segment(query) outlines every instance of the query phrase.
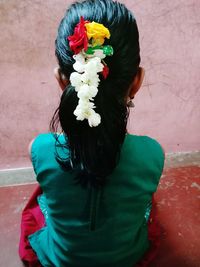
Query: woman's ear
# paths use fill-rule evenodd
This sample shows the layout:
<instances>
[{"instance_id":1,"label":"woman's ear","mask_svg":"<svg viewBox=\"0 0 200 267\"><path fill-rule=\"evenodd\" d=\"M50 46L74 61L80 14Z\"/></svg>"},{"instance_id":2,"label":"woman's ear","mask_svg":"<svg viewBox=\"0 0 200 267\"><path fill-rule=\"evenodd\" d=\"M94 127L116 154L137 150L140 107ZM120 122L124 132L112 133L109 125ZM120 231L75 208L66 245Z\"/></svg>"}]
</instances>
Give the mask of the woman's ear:
<instances>
[{"instance_id":1,"label":"woman's ear","mask_svg":"<svg viewBox=\"0 0 200 267\"><path fill-rule=\"evenodd\" d=\"M134 98L135 95L140 88L142 84L144 78L145 72L145 70L141 67L139 67L137 75L135 76L133 81L130 87L131 88L129 92L129 96L130 98Z\"/></svg>"},{"instance_id":2,"label":"woman's ear","mask_svg":"<svg viewBox=\"0 0 200 267\"><path fill-rule=\"evenodd\" d=\"M62 74L59 67L56 67L54 70L54 74L62 91L64 90L69 83L69 79L66 78L64 74Z\"/></svg>"}]
</instances>

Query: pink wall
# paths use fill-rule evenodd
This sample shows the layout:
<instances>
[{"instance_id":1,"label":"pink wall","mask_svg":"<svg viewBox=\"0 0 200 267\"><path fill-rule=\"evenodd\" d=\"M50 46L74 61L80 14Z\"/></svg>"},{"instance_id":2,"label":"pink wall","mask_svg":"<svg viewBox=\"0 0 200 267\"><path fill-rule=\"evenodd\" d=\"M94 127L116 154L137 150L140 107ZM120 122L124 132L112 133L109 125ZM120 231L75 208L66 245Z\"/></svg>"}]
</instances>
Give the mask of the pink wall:
<instances>
[{"instance_id":1,"label":"pink wall","mask_svg":"<svg viewBox=\"0 0 200 267\"><path fill-rule=\"evenodd\" d=\"M151 0L147 1L137 0L122 0L136 15L140 32L142 63L146 70L146 76L144 84L135 101L136 106L131 114L129 128L132 133L148 135L158 139L163 145L167 151L191 151L200 149L200 126L199 122L200 112L199 104L200 100L199 90L200 84L199 72L200 68L200 18L199 14L200 6L200 1L194 0L179 0L169 1ZM0 61L1 65L0 72L1 83L0 90L0 148L1 166L14 166L17 161L23 166L27 161L27 143L38 133L48 131L48 124L53 112L58 105L60 92L53 76L53 69L56 63L54 55L54 42L57 26L64 13L65 8L71 1L58 0L54 1L48 0L44 1L11 0L0 2Z\"/></svg>"}]
</instances>

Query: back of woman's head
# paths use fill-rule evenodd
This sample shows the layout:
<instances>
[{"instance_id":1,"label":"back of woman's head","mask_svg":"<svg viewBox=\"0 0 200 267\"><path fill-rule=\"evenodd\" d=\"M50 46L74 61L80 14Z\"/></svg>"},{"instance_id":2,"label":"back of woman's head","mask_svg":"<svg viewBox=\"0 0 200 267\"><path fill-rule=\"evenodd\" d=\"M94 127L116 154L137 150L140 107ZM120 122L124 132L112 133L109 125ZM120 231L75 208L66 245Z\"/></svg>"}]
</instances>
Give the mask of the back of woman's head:
<instances>
[{"instance_id":1,"label":"back of woman's head","mask_svg":"<svg viewBox=\"0 0 200 267\"><path fill-rule=\"evenodd\" d=\"M126 99L130 85L137 73L140 61L139 48L139 37L136 22L132 14L123 4L109 0L88 0L75 3L70 6L60 24L56 41L56 53L61 73L69 79L70 75L73 71L73 53L69 46L68 36L73 34L75 26L79 23L81 16L86 20L91 22L94 21L102 24L110 30L110 39L105 41L105 44L111 45L114 50L113 56L104 58L109 68L109 74L106 79L100 78L100 82L98 88L98 93L94 99L95 106L95 110L101 117L101 123L96 127L90 127L87 120L79 121L73 113L78 103L77 93L71 84L67 85L62 95L59 107L57 109L51 122L51 130L55 132L59 121L66 138L66 143L70 152L70 158L66 160L62 160L57 154L57 159L61 165L66 166L70 164L72 168L77 170L77 182L83 185L89 184L95 186L105 185L106 177L112 173L119 160L120 152L126 133L126 129L128 114L128 110L126 104Z\"/></svg>"}]
</instances>

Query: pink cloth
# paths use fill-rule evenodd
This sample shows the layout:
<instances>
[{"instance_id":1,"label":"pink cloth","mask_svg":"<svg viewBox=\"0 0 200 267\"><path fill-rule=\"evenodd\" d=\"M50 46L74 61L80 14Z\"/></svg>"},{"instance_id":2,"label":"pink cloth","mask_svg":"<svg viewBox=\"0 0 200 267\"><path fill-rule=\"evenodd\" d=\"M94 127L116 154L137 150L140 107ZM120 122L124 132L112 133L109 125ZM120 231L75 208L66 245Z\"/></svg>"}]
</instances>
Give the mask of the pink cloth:
<instances>
[{"instance_id":1,"label":"pink cloth","mask_svg":"<svg viewBox=\"0 0 200 267\"><path fill-rule=\"evenodd\" d=\"M32 234L42 228L45 224L45 220L43 215L37 202L37 198L42 192L41 188L38 186L31 197L23 211L22 215L21 228L21 234L19 246L19 255L25 266L30 267L42 267L35 253L30 245L28 238L28 236Z\"/></svg>"},{"instance_id":2,"label":"pink cloth","mask_svg":"<svg viewBox=\"0 0 200 267\"><path fill-rule=\"evenodd\" d=\"M37 201L37 197L42 194L42 189L38 186L31 197L23 211L22 215L21 230L21 234L19 248L19 255L21 259L26 267L42 267L42 266L37 257L37 256L30 245L28 238L28 236L32 234L40 229L45 226L45 220L44 216L41 211ZM156 219L156 206L154 198L152 200L152 207L148 224L148 237L151 243L151 247L144 256L143 259L134 267L147 267L153 260L157 254L158 249L160 244L161 229Z\"/></svg>"}]
</instances>

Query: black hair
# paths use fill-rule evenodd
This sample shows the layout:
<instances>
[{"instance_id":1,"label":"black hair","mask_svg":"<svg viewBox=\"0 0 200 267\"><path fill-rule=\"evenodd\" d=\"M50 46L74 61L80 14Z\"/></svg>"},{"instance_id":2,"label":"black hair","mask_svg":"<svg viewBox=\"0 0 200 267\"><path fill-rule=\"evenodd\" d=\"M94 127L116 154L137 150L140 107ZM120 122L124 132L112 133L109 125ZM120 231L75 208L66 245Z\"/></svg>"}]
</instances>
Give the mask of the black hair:
<instances>
[{"instance_id":1,"label":"black hair","mask_svg":"<svg viewBox=\"0 0 200 267\"><path fill-rule=\"evenodd\" d=\"M126 132L127 119L129 114L125 99L126 99L130 85L138 71L140 60L139 35L136 21L132 13L123 4L109 0L87 0L75 3L70 6L60 24L56 41L55 42L56 49L55 53L59 64L61 73L68 78L73 71L73 52L71 51L67 37L73 34L75 27L80 20L81 15L85 20L101 23L110 30L111 38L104 43L111 45L114 50L113 56L104 58L110 70L108 77L104 80L102 77L98 89L98 94L94 99L95 107L95 111L101 115L101 123L96 127L90 127L87 120L82 121L78 121L73 113L78 103L78 98L76 93L74 87L69 84L65 89L61 97L60 104L55 112L50 124L50 130L55 133L60 123L65 139L66 143L60 145L69 149L71 155L67 158L61 158L57 152L56 158L60 165L67 169L71 168L77 171L76 182L83 186L90 185L97 187L105 185L106 179L113 171L117 165L119 160L121 147L125 138ZM58 143L58 135L54 135Z\"/></svg>"}]
</instances>

